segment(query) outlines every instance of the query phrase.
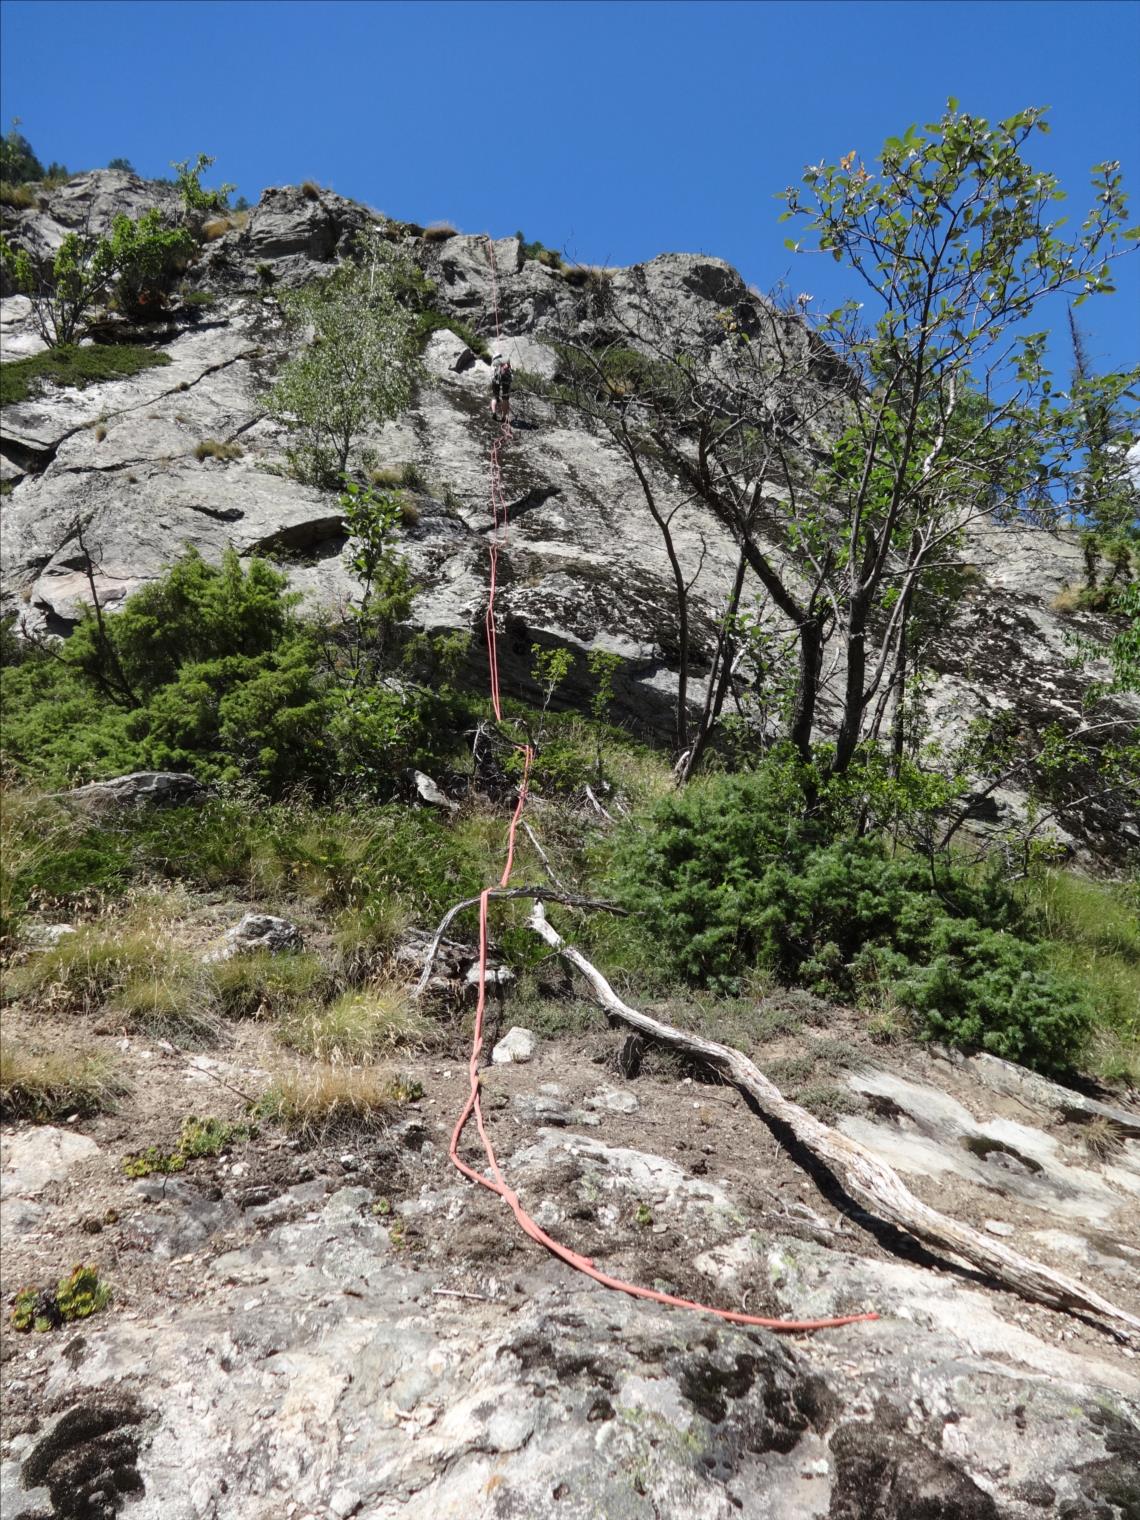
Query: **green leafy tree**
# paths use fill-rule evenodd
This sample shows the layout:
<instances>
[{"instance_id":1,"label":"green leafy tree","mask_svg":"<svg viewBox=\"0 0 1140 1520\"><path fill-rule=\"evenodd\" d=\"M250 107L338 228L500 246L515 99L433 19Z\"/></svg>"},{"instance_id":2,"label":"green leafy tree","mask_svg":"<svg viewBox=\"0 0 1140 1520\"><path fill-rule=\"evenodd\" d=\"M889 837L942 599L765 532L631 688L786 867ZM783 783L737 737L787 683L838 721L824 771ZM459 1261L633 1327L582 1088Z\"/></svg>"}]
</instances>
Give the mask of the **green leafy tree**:
<instances>
[{"instance_id":1,"label":"green leafy tree","mask_svg":"<svg viewBox=\"0 0 1140 1520\"><path fill-rule=\"evenodd\" d=\"M399 284L407 279L406 259L376 235L364 235L358 246L359 262L346 262L331 277L280 297L288 329L303 343L299 352L287 360L266 402L268 411L287 426L294 437L289 460L300 477L328 487L347 472L350 456L368 431L399 415L409 404L419 372L415 320L398 297Z\"/></svg>"},{"instance_id":2,"label":"green leafy tree","mask_svg":"<svg viewBox=\"0 0 1140 1520\"><path fill-rule=\"evenodd\" d=\"M829 254L849 270L863 297L809 325L802 301L790 307L742 299L736 292L716 326L694 320L679 332L675 313L638 274L606 315L620 330L610 350L581 360L589 383L648 478L671 478L726 526L781 624L794 637L794 691L782 732L808 762L825 695L838 721L829 767L840 774L889 717L886 695L907 686L907 625L970 522L983 518L1064 520L1066 489L1081 466L1083 419L1068 397L1055 390L1045 362L1046 335L1037 328L1044 304L1057 295L1079 300L1112 291L1112 263L1132 241L1119 165L1104 163L1093 171L1093 207L1079 229L1065 238L1055 208L1063 193L1054 177L1031 164L1026 145L1046 125L1043 111L1031 108L996 124L964 114L953 101L939 121L888 140L871 168L854 154L806 169L803 188L787 190L785 216L805 224L792 248ZM623 348L635 354L620 374L606 372ZM823 658L829 645L840 654L832 677Z\"/></svg>"},{"instance_id":3,"label":"green leafy tree","mask_svg":"<svg viewBox=\"0 0 1140 1520\"><path fill-rule=\"evenodd\" d=\"M386 662L392 664L398 624L408 616L414 594L406 561L396 548L402 505L400 494L347 483L340 499L349 540L348 547L351 565L360 585L359 597L350 604L346 616L348 684L354 688L376 680Z\"/></svg>"},{"instance_id":4,"label":"green leafy tree","mask_svg":"<svg viewBox=\"0 0 1140 1520\"><path fill-rule=\"evenodd\" d=\"M44 169L27 138L19 132L19 118L14 118L9 131L0 140L0 180L13 184L20 184L43 180Z\"/></svg>"},{"instance_id":5,"label":"green leafy tree","mask_svg":"<svg viewBox=\"0 0 1140 1520\"><path fill-rule=\"evenodd\" d=\"M194 161L171 161L171 167L175 170L177 187L182 197L184 208L188 214L202 214L227 211L229 202L229 196L236 187L228 182L215 189L207 189L201 185L201 174L215 163L215 157L200 152Z\"/></svg>"},{"instance_id":6,"label":"green leafy tree","mask_svg":"<svg viewBox=\"0 0 1140 1520\"><path fill-rule=\"evenodd\" d=\"M38 269L25 249L14 249L0 238L0 252L16 287L31 297L37 328L50 347L67 347L79 341L99 309L114 296L125 311L136 316L158 301L193 250L193 240L185 228L168 228L158 210L151 210L134 222L124 214L115 217L109 236L96 236L86 232L70 232L64 237L48 269Z\"/></svg>"},{"instance_id":7,"label":"green leafy tree","mask_svg":"<svg viewBox=\"0 0 1140 1520\"><path fill-rule=\"evenodd\" d=\"M1128 575L1140 547L1140 489L1127 452L1140 430L1140 409L1137 405L1140 366L1128 373L1102 377L1095 374L1074 311L1070 307L1069 322L1074 362L1071 389L1073 404L1081 420L1085 458L1069 508L1082 529L1088 593L1096 590L1101 559L1109 564L1107 586Z\"/></svg>"},{"instance_id":8,"label":"green leafy tree","mask_svg":"<svg viewBox=\"0 0 1140 1520\"><path fill-rule=\"evenodd\" d=\"M194 251L194 239L186 227L172 227L166 224L160 211L155 207L133 222L123 214L114 219L110 236L110 248L115 274L114 298L119 309L129 316L146 316L162 305L175 277L185 269Z\"/></svg>"}]
</instances>

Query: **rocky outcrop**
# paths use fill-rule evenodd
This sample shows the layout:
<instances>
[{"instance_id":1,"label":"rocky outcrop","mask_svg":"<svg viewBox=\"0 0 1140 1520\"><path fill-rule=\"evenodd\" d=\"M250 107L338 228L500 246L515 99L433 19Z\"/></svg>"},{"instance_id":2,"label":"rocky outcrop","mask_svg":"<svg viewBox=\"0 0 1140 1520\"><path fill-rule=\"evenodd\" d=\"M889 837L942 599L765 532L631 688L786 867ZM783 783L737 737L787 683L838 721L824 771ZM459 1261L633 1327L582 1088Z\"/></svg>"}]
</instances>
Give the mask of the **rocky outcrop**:
<instances>
[{"instance_id":1,"label":"rocky outcrop","mask_svg":"<svg viewBox=\"0 0 1140 1520\"><path fill-rule=\"evenodd\" d=\"M63 801L96 811L135 806L179 806L201 801L206 796L206 788L193 776L182 772L136 772L102 781L93 782L56 795Z\"/></svg>"},{"instance_id":2,"label":"rocky outcrop","mask_svg":"<svg viewBox=\"0 0 1140 1520\"><path fill-rule=\"evenodd\" d=\"M496 289L504 345L520 376L514 400L515 432L503 460L503 484L513 518L509 547L500 559L500 666L505 687L533 699L532 645L565 645L578 657L557 701L583 704L591 690L584 657L597 648L617 654L614 714L648 736L671 733L678 667L675 594L668 557L627 462L608 438L555 416L527 387L526 372L550 377L558 361L542 339L557 328L589 339L608 336L596 289L607 286L622 321L636 330L646 298L668 325L716 338L728 312L739 332L763 334L763 303L725 262L701 255L667 254L635 269L567 275L523 256L518 240L462 236L427 243L364 208L311 186L268 190L245 222L210 243L189 278L219 297L206 323L185 325L163 342L170 366L82 391L54 392L6 410L0 447L11 492L3 502L3 603L34 629L66 634L90 592L74 529L83 520L99 594L110 607L159 572L187 544L216 559L227 546L276 559L308 600L336 609L351 595L352 582L335 500L290 478L283 466L285 440L260 407L284 341L271 289L326 274L370 221L403 243L435 283L437 306L486 337L494 335ZM1096 613L1061 616L1053 603L1083 572L1074 536L984 525L970 531L947 629L930 658L932 737L953 744L980 712L1009 712L1030 731L1079 726L1089 676L1072 668L1072 633L1104 634ZM406 550L419 586L413 614L423 628L473 633L473 679L482 676L480 634L487 587L489 369L455 333L435 333L425 353L427 379L407 415L365 441L380 467L416 466L427 485L410 493L418 518L405 532ZM691 699L697 703L736 558L728 535L666 476L653 477L692 591ZM96 222L121 193L134 205L141 191L131 177L94 175L54 193L48 210L21 213L18 236L47 238L85 205ZM1140 844L1136 817L1093 801L1056 829L1063 841L1117 853ZM838 405L852 378L816 352L807 329L795 329L823 389ZM4 353L17 358L33 341L24 302L4 302ZM824 728L833 721L842 664L829 651L820 715ZM999 790L984 802L992 824L1023 803L1021 793ZM234 458L197 457L206 439L234 445ZM1140 718L1140 705L1121 698L1117 714Z\"/></svg>"}]
</instances>

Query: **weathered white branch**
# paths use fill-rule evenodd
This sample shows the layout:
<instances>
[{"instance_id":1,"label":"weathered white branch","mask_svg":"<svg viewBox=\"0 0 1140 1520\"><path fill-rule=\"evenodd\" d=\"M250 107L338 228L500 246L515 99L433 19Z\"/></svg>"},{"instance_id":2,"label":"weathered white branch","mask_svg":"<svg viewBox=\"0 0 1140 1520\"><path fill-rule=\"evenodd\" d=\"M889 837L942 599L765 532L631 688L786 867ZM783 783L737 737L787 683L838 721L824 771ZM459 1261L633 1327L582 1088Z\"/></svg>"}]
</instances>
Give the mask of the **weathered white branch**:
<instances>
[{"instance_id":1,"label":"weathered white branch","mask_svg":"<svg viewBox=\"0 0 1140 1520\"><path fill-rule=\"evenodd\" d=\"M556 901L568 906L607 911L618 916L628 916L626 910L615 904L562 891L556 891L540 886L526 886L515 888L494 888L487 892L488 898L497 900L527 898ZM443 917L427 950L423 969L412 994L413 998L421 996L426 989L444 934L454 918L463 910L478 905L481 895L454 904Z\"/></svg>"},{"instance_id":2,"label":"weathered white branch","mask_svg":"<svg viewBox=\"0 0 1140 1520\"><path fill-rule=\"evenodd\" d=\"M1038 1263L940 1213L914 1196L894 1171L860 1143L821 1123L811 1114L786 1098L745 1055L733 1048L675 1028L634 1009L622 1002L600 972L557 933L547 920L541 903L536 902L528 922L532 929L585 977L602 1007L614 1018L657 1040L700 1057L749 1097L766 1117L786 1125L801 1144L838 1174L847 1190L879 1216L927 1244L960 1258L1024 1298L1056 1308L1093 1314L1114 1322L1113 1333L1127 1339L1123 1325L1134 1335L1140 1332L1140 1320L1075 1280Z\"/></svg>"}]
</instances>

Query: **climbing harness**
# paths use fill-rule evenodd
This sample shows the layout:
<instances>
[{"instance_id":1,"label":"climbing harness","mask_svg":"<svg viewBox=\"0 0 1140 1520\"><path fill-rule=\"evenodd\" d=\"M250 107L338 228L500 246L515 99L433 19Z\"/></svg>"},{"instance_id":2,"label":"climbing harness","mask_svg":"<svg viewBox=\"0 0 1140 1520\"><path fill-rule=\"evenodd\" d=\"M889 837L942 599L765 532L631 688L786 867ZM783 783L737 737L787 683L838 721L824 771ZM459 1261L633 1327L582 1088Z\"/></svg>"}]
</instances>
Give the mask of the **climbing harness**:
<instances>
[{"instance_id":1,"label":"climbing harness","mask_svg":"<svg viewBox=\"0 0 1140 1520\"><path fill-rule=\"evenodd\" d=\"M448 1154L456 1168L471 1181L491 1191L507 1203L524 1233L570 1266L605 1287L637 1298L707 1313L731 1323L787 1332L815 1331L879 1318L873 1313L808 1320L784 1320L721 1309L627 1282L601 1271L592 1260L549 1236L532 1218L502 1174L481 1110L479 1062L483 1047L488 959L488 898L494 887L484 888L479 900L479 977L474 1029L469 1064L469 1088L467 1098L454 1128ZM490 450L490 501L493 529L490 545L490 583L485 621L491 701L497 722L502 722L501 697L497 657L495 618L499 549L507 544L508 514L502 486L502 450L511 438L510 420L505 418ZM526 801L534 751L529 744L515 745L523 760L523 773L507 836L507 856L498 887L508 887L514 864L517 832ZM475 1169L462 1159L458 1149L467 1126L473 1117L491 1175ZM499 291L493 244L488 236L486 244L490 268L496 339L500 337Z\"/></svg>"}]
</instances>

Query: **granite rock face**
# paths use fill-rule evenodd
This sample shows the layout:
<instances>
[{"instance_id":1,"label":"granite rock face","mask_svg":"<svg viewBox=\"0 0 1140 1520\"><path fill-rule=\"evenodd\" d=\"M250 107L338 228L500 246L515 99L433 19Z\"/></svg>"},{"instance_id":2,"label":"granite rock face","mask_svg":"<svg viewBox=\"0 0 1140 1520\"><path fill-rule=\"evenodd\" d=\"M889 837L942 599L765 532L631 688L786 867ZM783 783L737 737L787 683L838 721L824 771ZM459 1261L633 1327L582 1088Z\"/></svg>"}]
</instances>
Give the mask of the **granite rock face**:
<instances>
[{"instance_id":1,"label":"granite rock face","mask_svg":"<svg viewBox=\"0 0 1140 1520\"><path fill-rule=\"evenodd\" d=\"M206 319L169 313L160 338L171 365L81 391L56 391L5 410L0 452L10 492L3 502L3 603L32 629L66 634L90 593L74 530L81 519L95 555L98 593L109 607L155 576L188 544L215 560L227 546L276 559L306 599L336 610L353 587L336 498L295 482L282 469L285 439L260 406L286 342L272 291L327 274L364 226L374 223L405 245L435 284L438 310L493 339L497 293L501 340L516 369L513 440L503 454L503 485L511 516L510 545L501 557L499 660L505 687L533 699L531 646L563 645L578 656L558 701L585 703L590 689L585 656L598 649L618 655L614 715L650 736L669 736L679 680L675 593L667 554L627 461L608 437L554 415L527 385L527 373L550 378L558 362L545 340L558 330L588 340L607 335L596 283L607 283L618 319L636 331L646 298L670 326L716 338L725 315L763 342L762 301L725 262L702 255L666 254L638 267L576 280L523 255L518 241L458 235L434 243L316 186L269 189L245 221L207 245L188 277L217 298ZM1096 613L1059 614L1053 602L1083 571L1075 536L978 525L961 548L962 580L950 626L931 661L929 708L933 737L953 743L977 714L1004 711L1034 730L1079 726L1090 675L1073 669L1073 635L1105 633ZM410 493L419 515L404 537L418 590L413 615L423 628L473 633L472 676L482 673L481 628L487 586L489 367L461 337L442 329L426 345L426 380L407 414L365 441L379 467L416 466L426 484ZM652 480L692 589L691 701L698 704L735 563L734 547L722 526L682 496L675 480L657 472ZM19 217L9 235L35 249L83 216L102 226L115 206L139 210L152 191L130 176L106 172L82 177ZM1054 824L1061 841L1118 853L1140 846L1136 817L1092 801ZM4 356L16 359L36 345L24 300L3 302ZM812 355L820 395L840 397L851 382L798 327L790 338ZM819 717L824 729L834 721L842 665L829 652ZM992 827L1024 801L1017 792L998 790L981 808ZM197 456L208 439L237 446L232 460ZM1140 719L1140 703L1121 697L1116 714Z\"/></svg>"}]
</instances>

